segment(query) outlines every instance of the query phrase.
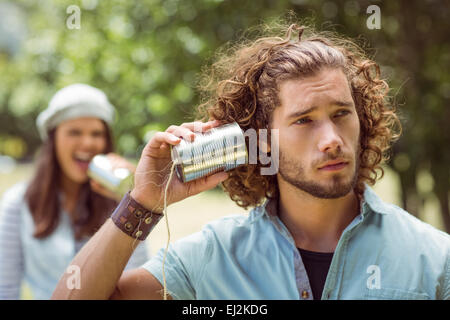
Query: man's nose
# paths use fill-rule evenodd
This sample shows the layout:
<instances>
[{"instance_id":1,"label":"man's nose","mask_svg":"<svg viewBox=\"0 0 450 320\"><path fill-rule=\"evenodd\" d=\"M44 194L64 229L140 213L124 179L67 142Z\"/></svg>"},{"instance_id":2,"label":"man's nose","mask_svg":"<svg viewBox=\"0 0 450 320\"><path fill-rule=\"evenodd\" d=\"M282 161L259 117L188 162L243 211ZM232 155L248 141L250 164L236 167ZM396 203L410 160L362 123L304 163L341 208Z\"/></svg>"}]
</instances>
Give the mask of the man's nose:
<instances>
[{"instance_id":1,"label":"man's nose","mask_svg":"<svg viewBox=\"0 0 450 320\"><path fill-rule=\"evenodd\" d=\"M334 153L342 149L343 143L341 138L335 125L331 122L326 122L321 126L320 131L320 135L318 145L319 151L329 153Z\"/></svg>"}]
</instances>

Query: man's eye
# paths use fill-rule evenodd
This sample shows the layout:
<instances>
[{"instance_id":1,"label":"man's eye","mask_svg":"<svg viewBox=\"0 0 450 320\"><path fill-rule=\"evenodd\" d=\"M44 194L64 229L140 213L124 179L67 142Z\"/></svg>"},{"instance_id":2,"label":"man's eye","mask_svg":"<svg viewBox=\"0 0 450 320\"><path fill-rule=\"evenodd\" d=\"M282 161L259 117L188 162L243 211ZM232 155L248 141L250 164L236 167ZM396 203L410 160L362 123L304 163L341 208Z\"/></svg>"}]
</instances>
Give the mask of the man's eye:
<instances>
[{"instance_id":1,"label":"man's eye","mask_svg":"<svg viewBox=\"0 0 450 320\"><path fill-rule=\"evenodd\" d=\"M305 124L310 122L312 121L308 118L301 118L303 119L298 119L296 122L296 124Z\"/></svg>"},{"instance_id":2,"label":"man's eye","mask_svg":"<svg viewBox=\"0 0 450 320\"><path fill-rule=\"evenodd\" d=\"M350 114L350 111L346 110L343 110L339 111L334 115L338 117L343 116Z\"/></svg>"}]
</instances>

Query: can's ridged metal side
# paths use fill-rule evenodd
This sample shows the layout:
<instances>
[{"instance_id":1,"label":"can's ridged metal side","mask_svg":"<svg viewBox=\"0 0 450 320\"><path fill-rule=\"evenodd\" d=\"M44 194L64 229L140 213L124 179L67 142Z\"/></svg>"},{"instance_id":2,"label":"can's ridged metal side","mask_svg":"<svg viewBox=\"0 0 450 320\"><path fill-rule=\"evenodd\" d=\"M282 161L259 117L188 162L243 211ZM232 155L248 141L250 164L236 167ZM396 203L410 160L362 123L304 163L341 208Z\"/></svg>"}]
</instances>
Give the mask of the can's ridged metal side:
<instances>
[{"instance_id":1,"label":"can's ridged metal side","mask_svg":"<svg viewBox=\"0 0 450 320\"><path fill-rule=\"evenodd\" d=\"M204 133L197 133L193 142L183 140L176 146L172 147L171 152L172 161L176 164L176 172L178 177L184 182L190 181L222 171L228 171L240 166L248 163L248 156L244 133L237 123L233 123L224 125L210 130Z\"/></svg>"}]
</instances>

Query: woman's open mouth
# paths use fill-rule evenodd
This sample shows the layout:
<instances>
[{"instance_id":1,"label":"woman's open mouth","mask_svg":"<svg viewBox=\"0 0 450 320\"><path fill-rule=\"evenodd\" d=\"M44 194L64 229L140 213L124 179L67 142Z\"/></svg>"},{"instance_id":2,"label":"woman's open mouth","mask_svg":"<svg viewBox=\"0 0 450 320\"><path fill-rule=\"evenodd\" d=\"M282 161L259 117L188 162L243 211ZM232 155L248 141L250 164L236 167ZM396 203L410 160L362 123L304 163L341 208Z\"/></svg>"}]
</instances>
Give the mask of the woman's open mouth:
<instances>
[{"instance_id":1,"label":"woman's open mouth","mask_svg":"<svg viewBox=\"0 0 450 320\"><path fill-rule=\"evenodd\" d=\"M88 169L89 164L93 156L91 154L83 153L77 153L73 155L73 159L77 166L83 171L87 171Z\"/></svg>"}]
</instances>

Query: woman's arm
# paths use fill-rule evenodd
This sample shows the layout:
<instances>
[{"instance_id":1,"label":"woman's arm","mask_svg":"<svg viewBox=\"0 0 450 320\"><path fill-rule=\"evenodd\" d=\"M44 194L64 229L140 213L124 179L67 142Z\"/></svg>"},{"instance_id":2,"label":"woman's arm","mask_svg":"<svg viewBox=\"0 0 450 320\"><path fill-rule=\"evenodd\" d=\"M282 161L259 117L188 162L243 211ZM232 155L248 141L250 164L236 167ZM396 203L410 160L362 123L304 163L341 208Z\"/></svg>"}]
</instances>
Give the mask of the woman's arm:
<instances>
[{"instance_id":1,"label":"woman's arm","mask_svg":"<svg viewBox=\"0 0 450 320\"><path fill-rule=\"evenodd\" d=\"M0 205L0 300L11 299L19 299L24 266L23 259L22 246L20 234L21 230L20 225L20 209L23 202L22 193L18 189L24 186L16 186L4 193Z\"/></svg>"}]
</instances>

